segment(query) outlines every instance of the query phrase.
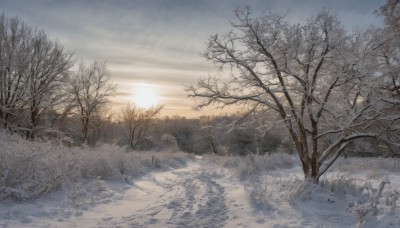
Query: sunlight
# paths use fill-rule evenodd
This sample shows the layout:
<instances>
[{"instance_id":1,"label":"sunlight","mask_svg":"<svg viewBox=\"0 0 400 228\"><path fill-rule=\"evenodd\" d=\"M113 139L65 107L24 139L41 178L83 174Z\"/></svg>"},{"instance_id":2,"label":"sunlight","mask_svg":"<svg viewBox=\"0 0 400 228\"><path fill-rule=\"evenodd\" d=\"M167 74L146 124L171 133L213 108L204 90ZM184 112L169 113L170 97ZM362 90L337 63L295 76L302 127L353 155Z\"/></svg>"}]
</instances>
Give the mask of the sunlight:
<instances>
[{"instance_id":1,"label":"sunlight","mask_svg":"<svg viewBox=\"0 0 400 228\"><path fill-rule=\"evenodd\" d=\"M145 84L138 84L134 86L133 95L133 100L136 105L141 108L145 108L146 109L157 105L159 101L159 97L156 92L153 85Z\"/></svg>"}]
</instances>

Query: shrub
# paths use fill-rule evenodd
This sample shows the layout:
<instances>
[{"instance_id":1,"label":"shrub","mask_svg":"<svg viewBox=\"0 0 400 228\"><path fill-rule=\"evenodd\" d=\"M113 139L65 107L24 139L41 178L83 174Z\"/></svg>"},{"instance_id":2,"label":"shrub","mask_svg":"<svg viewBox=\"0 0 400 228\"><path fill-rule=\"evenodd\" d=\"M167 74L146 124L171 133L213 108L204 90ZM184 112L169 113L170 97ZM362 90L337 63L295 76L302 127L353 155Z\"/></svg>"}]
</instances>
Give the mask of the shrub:
<instances>
[{"instance_id":1,"label":"shrub","mask_svg":"<svg viewBox=\"0 0 400 228\"><path fill-rule=\"evenodd\" d=\"M138 152L126 153L125 150L116 146L106 145L96 148L70 148L50 143L29 142L15 135L10 135L4 132L0 131L0 200L10 197L20 200L32 199L44 194L61 188L63 183L76 183L87 182L91 180L123 180L145 174L155 168L152 164L152 159L157 159L159 169L176 168L182 166L192 156L181 152L174 153L146 152Z\"/></svg>"},{"instance_id":2,"label":"shrub","mask_svg":"<svg viewBox=\"0 0 400 228\"><path fill-rule=\"evenodd\" d=\"M172 135L168 134L164 134L161 138L162 146L163 144L164 149L168 151L175 152L179 150L176 138Z\"/></svg>"},{"instance_id":3,"label":"shrub","mask_svg":"<svg viewBox=\"0 0 400 228\"><path fill-rule=\"evenodd\" d=\"M275 154L258 156L256 155L249 155L245 157L241 156L223 156L207 155L206 158L209 162L216 162L225 167L231 169L237 173L241 180L245 180L251 176L259 174L265 171L270 171L275 170L292 168L298 164L296 159L298 159L293 156L285 153L273 153Z\"/></svg>"}]
</instances>

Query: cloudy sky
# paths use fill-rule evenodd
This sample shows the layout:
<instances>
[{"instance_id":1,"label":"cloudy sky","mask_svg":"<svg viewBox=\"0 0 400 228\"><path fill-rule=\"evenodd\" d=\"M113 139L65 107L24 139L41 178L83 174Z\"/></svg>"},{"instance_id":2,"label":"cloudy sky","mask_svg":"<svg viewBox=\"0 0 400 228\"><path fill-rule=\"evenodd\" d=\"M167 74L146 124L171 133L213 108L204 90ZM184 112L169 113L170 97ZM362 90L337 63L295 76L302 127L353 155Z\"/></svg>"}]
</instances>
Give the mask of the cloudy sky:
<instances>
[{"instance_id":1,"label":"cloudy sky","mask_svg":"<svg viewBox=\"0 0 400 228\"><path fill-rule=\"evenodd\" d=\"M216 71L214 67L203 59L200 54L205 48L205 44L209 36L218 33L223 33L229 30L229 22L234 20L232 11L238 7L251 6L257 14L265 11L288 12L288 19L294 22L301 22L314 15L324 6L336 13L346 27L350 29L356 26L364 27L370 24L380 25L383 21L374 15L374 10L383 4L385 0L230 0L79 0L74 1L60 0L0 0L0 10L10 16L17 16L21 18L28 24L44 30L54 39L58 39L66 48L75 51L76 57L85 61L106 60L111 73L113 82L117 85L118 91L113 101L114 107L138 99L143 99L135 91L152 91L158 94L159 102L165 105L163 115L176 115L197 116L203 114L214 114L218 111L206 110L201 113L196 112L191 109L195 102L184 92L184 85L189 84L201 77L206 77Z\"/></svg>"}]
</instances>

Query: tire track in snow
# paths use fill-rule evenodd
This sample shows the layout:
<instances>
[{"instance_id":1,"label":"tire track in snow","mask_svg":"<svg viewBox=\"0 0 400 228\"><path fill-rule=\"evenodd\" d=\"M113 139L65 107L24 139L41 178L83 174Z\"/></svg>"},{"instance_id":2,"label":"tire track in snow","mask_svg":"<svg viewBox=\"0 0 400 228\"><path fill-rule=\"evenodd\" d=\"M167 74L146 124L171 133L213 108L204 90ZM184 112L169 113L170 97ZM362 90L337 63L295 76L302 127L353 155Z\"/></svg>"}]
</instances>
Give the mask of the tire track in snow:
<instances>
[{"instance_id":1,"label":"tire track in snow","mask_svg":"<svg viewBox=\"0 0 400 228\"><path fill-rule=\"evenodd\" d=\"M213 180L209 173L203 171L199 174L194 175L188 174L189 178L183 180L183 185L185 189L184 197L175 200L179 200L184 207L177 207L173 216L169 219L168 224L185 227L200 227L204 226L211 227L222 227L228 218L224 187L223 187Z\"/></svg>"},{"instance_id":2,"label":"tire track in snow","mask_svg":"<svg viewBox=\"0 0 400 228\"><path fill-rule=\"evenodd\" d=\"M197 164L193 164L190 169L182 169L168 172L151 174L151 178L144 180L140 180L135 183L136 187L126 192L127 198L132 201L133 206L136 201L138 205L147 204L140 209L134 207L130 209L130 215L126 216L110 218L99 223L99 226L105 227L109 226L116 227L214 227L223 227L229 217L226 203L225 190L215 179L216 178Z\"/></svg>"}]
</instances>

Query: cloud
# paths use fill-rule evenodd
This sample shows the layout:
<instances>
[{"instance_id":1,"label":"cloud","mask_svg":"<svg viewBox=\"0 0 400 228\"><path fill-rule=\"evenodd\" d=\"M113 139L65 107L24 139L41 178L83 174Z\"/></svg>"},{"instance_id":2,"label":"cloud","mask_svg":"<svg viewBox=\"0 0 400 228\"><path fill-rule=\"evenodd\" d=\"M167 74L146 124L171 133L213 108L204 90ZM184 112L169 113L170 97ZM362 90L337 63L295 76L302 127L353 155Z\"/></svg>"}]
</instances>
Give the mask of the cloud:
<instances>
[{"instance_id":1,"label":"cloud","mask_svg":"<svg viewBox=\"0 0 400 228\"><path fill-rule=\"evenodd\" d=\"M265 11L288 12L288 19L294 23L305 22L310 16L315 16L322 7L327 7L339 17L348 28L382 23L382 19L375 17L373 11L383 4L386 0L366 0L360 1L334 0L206 0L101 0L97 1L83 0L58 1L54 0L1 0L2 9L9 15L17 15L30 25L43 29L53 38L58 38L66 48L74 50L77 57L86 60L107 60L114 81L118 87L117 99L114 99L115 104L123 103L130 99L133 84L146 82L158 86L159 92L165 99L167 110L185 110L189 113L193 100L187 98L183 85L194 81L200 77L206 77L210 72L214 72L215 68L200 56L210 35L229 31L229 22L234 21L233 10L238 7L249 5L254 9L254 13L258 15Z\"/></svg>"}]
</instances>

